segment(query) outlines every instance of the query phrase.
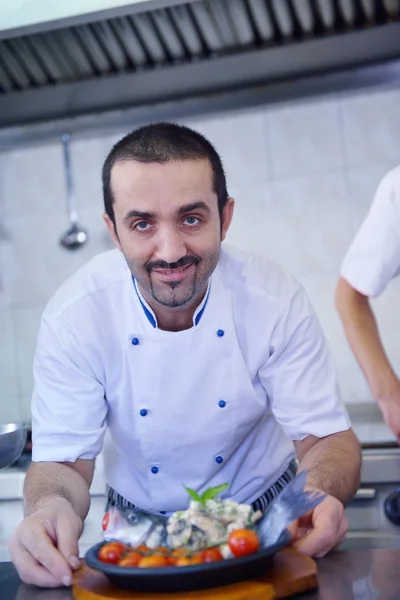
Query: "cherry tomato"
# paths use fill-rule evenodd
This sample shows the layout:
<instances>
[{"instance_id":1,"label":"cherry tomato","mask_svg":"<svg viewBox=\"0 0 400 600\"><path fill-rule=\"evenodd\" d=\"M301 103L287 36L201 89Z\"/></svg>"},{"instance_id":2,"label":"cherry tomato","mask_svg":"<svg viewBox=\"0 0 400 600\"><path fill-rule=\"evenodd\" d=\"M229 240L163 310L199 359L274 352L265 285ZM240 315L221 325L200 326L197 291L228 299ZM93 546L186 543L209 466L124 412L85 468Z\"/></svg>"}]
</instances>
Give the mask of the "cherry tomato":
<instances>
[{"instance_id":1,"label":"cherry tomato","mask_svg":"<svg viewBox=\"0 0 400 600\"><path fill-rule=\"evenodd\" d=\"M102 529L104 532L107 528L109 521L109 514L108 512L104 514L102 521Z\"/></svg>"},{"instance_id":2,"label":"cherry tomato","mask_svg":"<svg viewBox=\"0 0 400 600\"><path fill-rule=\"evenodd\" d=\"M188 566L197 564L201 564L203 562L202 557L202 553L197 553L191 556L182 556L175 559L175 566Z\"/></svg>"},{"instance_id":3,"label":"cherry tomato","mask_svg":"<svg viewBox=\"0 0 400 600\"><path fill-rule=\"evenodd\" d=\"M182 556L175 559L175 566L179 566L177 567L183 566L187 566L191 564L191 559L187 556Z\"/></svg>"},{"instance_id":4,"label":"cherry tomato","mask_svg":"<svg viewBox=\"0 0 400 600\"><path fill-rule=\"evenodd\" d=\"M259 548L260 544L259 539L257 535L254 531L247 529L239 529L232 531L229 535L228 540L228 544L232 554L236 557L244 556L256 552Z\"/></svg>"},{"instance_id":5,"label":"cherry tomato","mask_svg":"<svg viewBox=\"0 0 400 600\"><path fill-rule=\"evenodd\" d=\"M186 550L182 549L174 549L168 554L167 558L169 565L175 565L178 559L179 559L183 557L187 557L188 554Z\"/></svg>"},{"instance_id":6,"label":"cherry tomato","mask_svg":"<svg viewBox=\"0 0 400 600\"><path fill-rule=\"evenodd\" d=\"M166 557L160 554L152 554L154 555L145 556L140 559L137 566L140 568L163 567L169 565Z\"/></svg>"},{"instance_id":7,"label":"cherry tomato","mask_svg":"<svg viewBox=\"0 0 400 600\"><path fill-rule=\"evenodd\" d=\"M122 556L126 550L126 546L124 544L117 542L112 542L104 544L100 549L98 557L100 561L112 564L117 564Z\"/></svg>"},{"instance_id":8,"label":"cherry tomato","mask_svg":"<svg viewBox=\"0 0 400 600\"><path fill-rule=\"evenodd\" d=\"M171 555L173 557L179 558L180 557L187 557L189 553L189 551L185 549L181 548L176 549L172 550Z\"/></svg>"},{"instance_id":9,"label":"cherry tomato","mask_svg":"<svg viewBox=\"0 0 400 600\"><path fill-rule=\"evenodd\" d=\"M201 554L202 562L206 563L211 562L218 561L223 559L223 557L219 549L217 548L209 548L204 550Z\"/></svg>"},{"instance_id":10,"label":"cherry tomato","mask_svg":"<svg viewBox=\"0 0 400 600\"><path fill-rule=\"evenodd\" d=\"M150 550L146 545L143 544L136 548L136 550L143 553L147 553L151 551Z\"/></svg>"},{"instance_id":11,"label":"cherry tomato","mask_svg":"<svg viewBox=\"0 0 400 600\"><path fill-rule=\"evenodd\" d=\"M201 552L194 554L190 557L190 564L201 564L203 561Z\"/></svg>"},{"instance_id":12,"label":"cherry tomato","mask_svg":"<svg viewBox=\"0 0 400 600\"><path fill-rule=\"evenodd\" d=\"M169 553L169 549L161 546L158 547L154 548L152 552L156 554L168 555Z\"/></svg>"},{"instance_id":13,"label":"cherry tomato","mask_svg":"<svg viewBox=\"0 0 400 600\"><path fill-rule=\"evenodd\" d=\"M118 561L118 566L127 567L135 567L137 566L139 562L143 557L140 553L132 551Z\"/></svg>"}]
</instances>

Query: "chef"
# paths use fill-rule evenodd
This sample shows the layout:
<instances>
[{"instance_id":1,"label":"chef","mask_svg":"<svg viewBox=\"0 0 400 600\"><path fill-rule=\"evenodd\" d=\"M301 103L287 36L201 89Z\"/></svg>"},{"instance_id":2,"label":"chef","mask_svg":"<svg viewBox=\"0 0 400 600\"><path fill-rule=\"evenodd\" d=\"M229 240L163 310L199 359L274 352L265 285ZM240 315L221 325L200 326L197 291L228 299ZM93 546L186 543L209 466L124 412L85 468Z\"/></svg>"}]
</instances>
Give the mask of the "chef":
<instances>
[{"instance_id":1,"label":"chef","mask_svg":"<svg viewBox=\"0 0 400 600\"><path fill-rule=\"evenodd\" d=\"M32 402L33 458L24 486L25 518L10 541L11 556L23 581L43 586L70 585L71 571L79 566L78 541L90 504L89 490L97 456L103 450L109 505L132 505L154 513L169 514L188 505L186 486L199 491L228 482L225 497L263 509L294 476L297 467L308 470L308 487L326 491L327 497L304 521L293 526L294 544L306 554L321 556L343 540L347 526L343 507L359 487L360 449L339 396L332 363L323 334L304 290L291 276L266 259L221 247L233 216L234 200L228 196L222 161L211 144L201 134L176 124L160 123L141 127L120 140L112 149L103 166L104 220L117 249L101 254L84 266L57 291L43 313L34 363L35 383Z\"/></svg>"},{"instance_id":2,"label":"chef","mask_svg":"<svg viewBox=\"0 0 400 600\"><path fill-rule=\"evenodd\" d=\"M370 304L370 299L379 296L394 278L400 275L400 166L386 174L379 184L369 211L345 257L336 291L336 305L353 352L366 378L372 393L380 408L387 424L400 442L400 381L384 350L373 311Z\"/></svg>"}]
</instances>

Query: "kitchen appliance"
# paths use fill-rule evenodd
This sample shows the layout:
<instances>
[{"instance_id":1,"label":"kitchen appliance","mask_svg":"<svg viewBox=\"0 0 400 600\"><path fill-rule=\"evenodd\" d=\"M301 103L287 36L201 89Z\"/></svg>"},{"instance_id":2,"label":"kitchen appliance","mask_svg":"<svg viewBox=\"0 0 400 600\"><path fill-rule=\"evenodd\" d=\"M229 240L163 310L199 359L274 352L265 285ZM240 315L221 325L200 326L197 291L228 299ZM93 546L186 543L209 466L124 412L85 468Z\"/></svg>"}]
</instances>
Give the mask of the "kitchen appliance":
<instances>
[{"instance_id":1,"label":"kitchen appliance","mask_svg":"<svg viewBox=\"0 0 400 600\"><path fill-rule=\"evenodd\" d=\"M104 126L104 114L99 118L92 117L96 113L111 112L114 125L121 117L132 126L132 119L120 113L133 107L148 108L148 114L154 118L154 106L174 100L195 99L194 108L197 114L199 101L213 94L224 106L232 102L231 92L255 87L254 96L262 98L261 103L312 93L330 93L334 90L398 80L397 60L399 55L400 7L397 0L133 0L101 0L37 3L24 1L24 10L18 10L14 3L0 3L0 129L28 123L42 125L44 134L50 130L49 121L69 119L79 133L83 122L95 131ZM182 117L182 106L176 113ZM363 67L370 67L363 75Z\"/></svg>"},{"instance_id":2,"label":"kitchen appliance","mask_svg":"<svg viewBox=\"0 0 400 600\"><path fill-rule=\"evenodd\" d=\"M19 458L23 451L26 443L27 435L27 429L24 423L12 423L4 425L0 425L0 470L8 468Z\"/></svg>"},{"instance_id":3,"label":"kitchen appliance","mask_svg":"<svg viewBox=\"0 0 400 600\"><path fill-rule=\"evenodd\" d=\"M346 514L349 520L349 530L347 538L340 549L371 548L377 548L400 549L400 448L394 441L384 443L362 443L363 466L360 487L354 499L347 507Z\"/></svg>"}]
</instances>

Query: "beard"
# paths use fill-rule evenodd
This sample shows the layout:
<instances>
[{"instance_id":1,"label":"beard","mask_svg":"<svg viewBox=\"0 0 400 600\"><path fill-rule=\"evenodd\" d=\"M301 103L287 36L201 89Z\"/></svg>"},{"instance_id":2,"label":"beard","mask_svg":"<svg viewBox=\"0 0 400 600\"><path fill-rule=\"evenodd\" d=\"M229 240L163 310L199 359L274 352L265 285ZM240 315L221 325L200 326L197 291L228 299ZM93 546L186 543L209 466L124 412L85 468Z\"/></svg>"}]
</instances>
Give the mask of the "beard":
<instances>
[{"instance_id":1,"label":"beard","mask_svg":"<svg viewBox=\"0 0 400 600\"><path fill-rule=\"evenodd\" d=\"M218 263L220 255L220 245L201 257L196 255L189 255L185 256L173 263L168 263L162 260L156 261L151 261L143 265L131 259L124 254L127 263L130 270L146 299L153 299L156 303L165 307L174 308L183 307L190 304L198 296L204 292L211 274L215 269ZM156 269L173 270L191 266L191 273L181 280L173 281L162 281L152 272Z\"/></svg>"}]
</instances>

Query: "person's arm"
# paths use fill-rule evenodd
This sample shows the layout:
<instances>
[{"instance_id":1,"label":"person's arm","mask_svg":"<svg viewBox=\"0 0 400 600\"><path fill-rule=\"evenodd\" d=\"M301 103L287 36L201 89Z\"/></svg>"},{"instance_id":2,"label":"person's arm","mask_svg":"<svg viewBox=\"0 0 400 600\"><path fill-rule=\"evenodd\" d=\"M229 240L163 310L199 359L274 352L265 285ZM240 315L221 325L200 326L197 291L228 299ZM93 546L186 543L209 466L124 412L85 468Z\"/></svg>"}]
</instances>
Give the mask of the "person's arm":
<instances>
[{"instance_id":1,"label":"person's arm","mask_svg":"<svg viewBox=\"0 0 400 600\"><path fill-rule=\"evenodd\" d=\"M348 525L344 512L344 502L349 501L357 489L360 477L361 453L359 444L352 430L348 416L339 394L334 366L324 335L306 294L300 286L284 309L284 305L271 340L274 351L259 372L271 403L272 412L288 437L293 441L300 464L300 469L308 469L308 487L327 493L327 498L311 512L292 527L296 546L303 552L315 556L322 556L339 544L345 537Z\"/></svg>"},{"instance_id":2,"label":"person's arm","mask_svg":"<svg viewBox=\"0 0 400 600\"><path fill-rule=\"evenodd\" d=\"M78 459L75 463L33 462L29 467L24 484L24 507L25 517L9 542L10 555L23 581L44 587L54 587L71 584L71 571L80 566L78 543L84 521L90 506L90 498L89 489L93 476L95 461Z\"/></svg>"},{"instance_id":3,"label":"person's arm","mask_svg":"<svg viewBox=\"0 0 400 600\"><path fill-rule=\"evenodd\" d=\"M386 421L398 440L400 440L400 382L393 369L386 354L381 341L377 324L368 297L355 290L342 276L336 288L335 303L351 348L366 378L374 397L378 403Z\"/></svg>"},{"instance_id":4,"label":"person's arm","mask_svg":"<svg viewBox=\"0 0 400 600\"><path fill-rule=\"evenodd\" d=\"M101 450L106 427L107 404L100 371L96 369L96 361L87 346L79 337L80 329L76 324L70 330L60 318L45 313L42 320L34 362L34 373L35 385L32 400L32 463L28 471L24 486L25 517L14 533L9 543L10 555L23 582L46 587L54 587L71 584L72 570L79 568L78 542L90 504L89 490L93 475L95 460Z\"/></svg>"},{"instance_id":5,"label":"person's arm","mask_svg":"<svg viewBox=\"0 0 400 600\"><path fill-rule=\"evenodd\" d=\"M345 505L354 497L360 483L361 457L360 443L352 430L340 432L321 438L310 436L300 441L294 441L299 464L299 471L307 470L307 486L319 489L335 498Z\"/></svg>"},{"instance_id":6,"label":"person's arm","mask_svg":"<svg viewBox=\"0 0 400 600\"><path fill-rule=\"evenodd\" d=\"M69 503L83 522L89 510L90 504L90 496L89 491L94 472L95 460L87 460L79 459L74 463L38 462L32 462L27 473L24 484L24 515L28 516L44 506L48 505L54 501L63 500Z\"/></svg>"},{"instance_id":7,"label":"person's arm","mask_svg":"<svg viewBox=\"0 0 400 600\"><path fill-rule=\"evenodd\" d=\"M321 557L328 553L331 549L341 544L345 539L348 527L348 521L343 508L354 496L360 482L361 458L361 451L359 442L352 430L348 430L320 438L309 436L300 441L294 441L299 464L299 471L308 470L306 489L321 491L327 494L327 498L310 513L305 515L290 527L294 538L294 545L299 551L312 556Z\"/></svg>"}]
</instances>

